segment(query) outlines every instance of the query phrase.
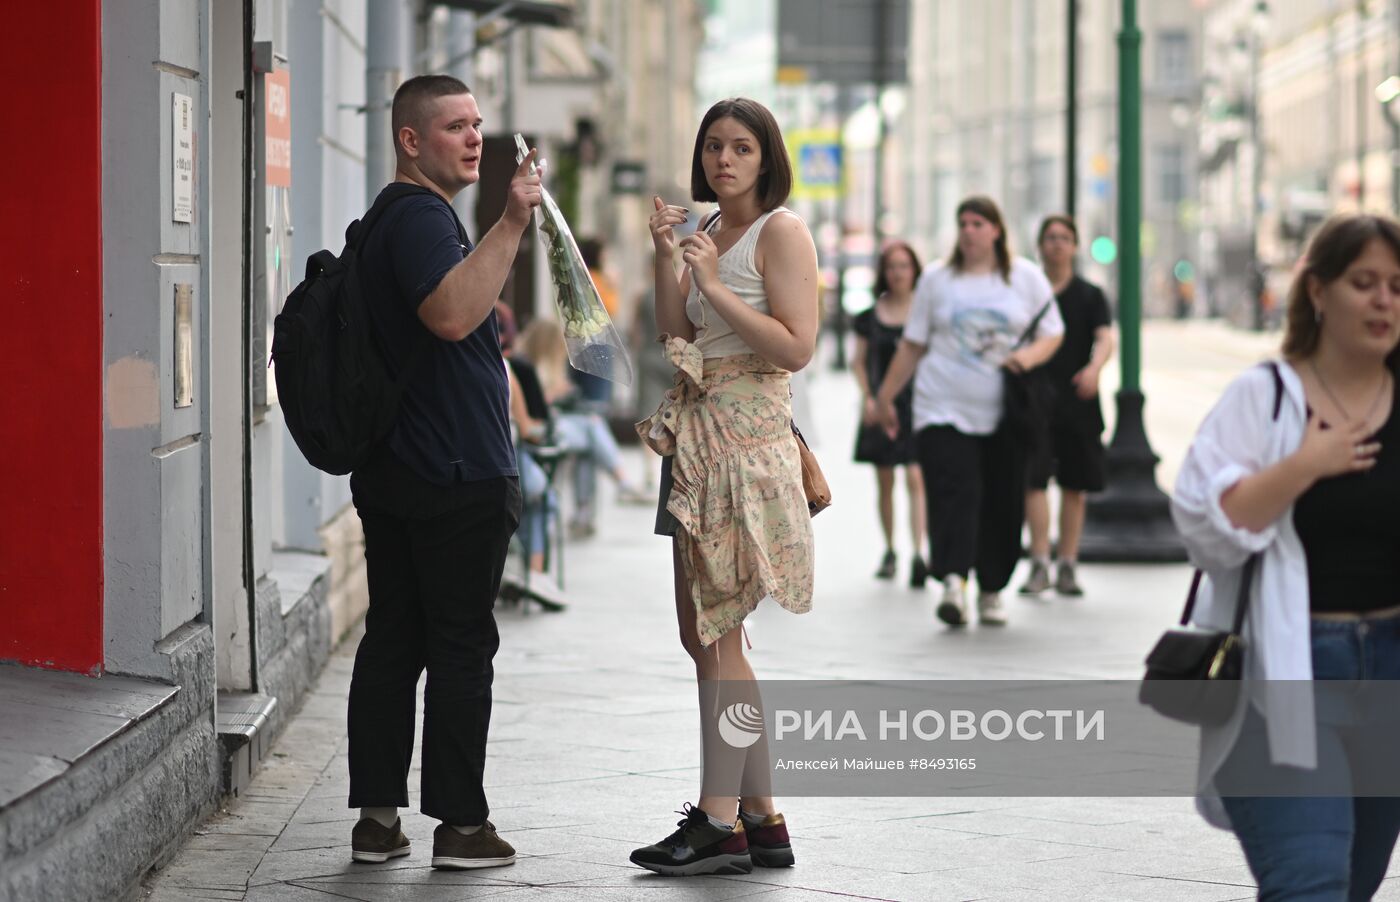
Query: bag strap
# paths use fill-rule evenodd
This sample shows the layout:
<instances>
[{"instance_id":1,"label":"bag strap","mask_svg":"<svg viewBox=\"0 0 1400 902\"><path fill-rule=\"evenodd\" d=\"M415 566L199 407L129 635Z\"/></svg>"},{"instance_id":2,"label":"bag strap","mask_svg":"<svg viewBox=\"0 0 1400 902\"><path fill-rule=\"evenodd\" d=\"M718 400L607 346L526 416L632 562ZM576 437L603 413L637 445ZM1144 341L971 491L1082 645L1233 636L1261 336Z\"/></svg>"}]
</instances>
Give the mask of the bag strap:
<instances>
[{"instance_id":1,"label":"bag strap","mask_svg":"<svg viewBox=\"0 0 1400 902\"><path fill-rule=\"evenodd\" d=\"M1231 633L1238 636L1241 631L1249 602L1253 577L1258 568L1262 555L1257 551L1248 558L1243 568ZM1204 573L1198 568L1194 573L1186 604L1179 623L1183 627L1188 625L1196 603L1199 587Z\"/></svg>"},{"instance_id":2,"label":"bag strap","mask_svg":"<svg viewBox=\"0 0 1400 902\"><path fill-rule=\"evenodd\" d=\"M1056 302L1053 297L1044 304L1033 318L1014 346L1013 350L1021 348L1031 340L1035 334L1041 321L1048 311L1051 305Z\"/></svg>"},{"instance_id":3,"label":"bag strap","mask_svg":"<svg viewBox=\"0 0 1400 902\"><path fill-rule=\"evenodd\" d=\"M1256 551L1246 562L1242 571L1240 588L1237 599L1235 616L1231 632L1235 635L1240 634L1248 605L1253 576L1259 565L1262 554ZM1284 382L1277 362L1269 361L1265 364L1270 370L1273 378L1275 391L1272 415L1272 420L1276 422L1280 416L1284 390ZM1194 573L1186 604L1179 624L1184 627L1189 623L1195 604L1203 574L1203 570L1197 569Z\"/></svg>"},{"instance_id":4,"label":"bag strap","mask_svg":"<svg viewBox=\"0 0 1400 902\"><path fill-rule=\"evenodd\" d=\"M373 228L388 210L398 201L407 197L418 195L430 195L435 193L424 187L413 183L392 182L385 188L366 212L363 217L352 222L346 231L346 245L358 251ZM462 226L458 219L458 228L460 233Z\"/></svg>"}]
</instances>

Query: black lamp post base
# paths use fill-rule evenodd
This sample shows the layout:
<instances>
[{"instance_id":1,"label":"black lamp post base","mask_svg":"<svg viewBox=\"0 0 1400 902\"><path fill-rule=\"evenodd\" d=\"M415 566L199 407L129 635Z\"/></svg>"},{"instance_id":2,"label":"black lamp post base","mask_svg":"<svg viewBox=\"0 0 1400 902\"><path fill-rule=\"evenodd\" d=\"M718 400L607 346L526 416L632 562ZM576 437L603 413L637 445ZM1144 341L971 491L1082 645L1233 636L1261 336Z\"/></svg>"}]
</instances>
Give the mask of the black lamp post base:
<instances>
[{"instance_id":1,"label":"black lamp post base","mask_svg":"<svg viewBox=\"0 0 1400 902\"><path fill-rule=\"evenodd\" d=\"M1172 563L1187 561L1186 551L1171 519L1169 498L1155 483L1155 467L1159 459L1150 447L1143 423L1144 396L1139 391L1121 391L1116 396L1118 415L1115 433L1106 455L1106 490L1088 498L1085 526L1078 559L1089 562L1138 563Z\"/></svg>"}]
</instances>

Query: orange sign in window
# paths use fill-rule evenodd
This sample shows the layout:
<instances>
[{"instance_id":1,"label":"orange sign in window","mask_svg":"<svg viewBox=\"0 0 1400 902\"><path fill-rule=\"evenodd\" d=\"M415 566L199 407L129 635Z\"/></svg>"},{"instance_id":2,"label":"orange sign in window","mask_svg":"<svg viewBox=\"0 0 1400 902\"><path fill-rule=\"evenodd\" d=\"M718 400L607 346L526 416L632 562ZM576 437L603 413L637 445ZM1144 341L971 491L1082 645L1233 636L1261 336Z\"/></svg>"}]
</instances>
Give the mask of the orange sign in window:
<instances>
[{"instance_id":1,"label":"orange sign in window","mask_svg":"<svg viewBox=\"0 0 1400 902\"><path fill-rule=\"evenodd\" d=\"M287 69L264 74L265 140L265 158L266 184L271 186L291 187L290 79Z\"/></svg>"}]
</instances>

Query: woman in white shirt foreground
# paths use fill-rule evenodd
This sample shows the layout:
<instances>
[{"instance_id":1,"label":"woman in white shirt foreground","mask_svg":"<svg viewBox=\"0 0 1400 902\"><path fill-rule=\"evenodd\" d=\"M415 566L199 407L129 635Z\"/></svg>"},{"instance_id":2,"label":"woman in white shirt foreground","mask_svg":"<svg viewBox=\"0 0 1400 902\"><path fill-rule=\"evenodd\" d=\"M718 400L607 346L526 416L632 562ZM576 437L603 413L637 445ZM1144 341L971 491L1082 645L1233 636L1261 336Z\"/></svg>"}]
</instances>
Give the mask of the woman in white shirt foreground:
<instances>
[{"instance_id":1,"label":"woman in white shirt foreground","mask_svg":"<svg viewBox=\"0 0 1400 902\"><path fill-rule=\"evenodd\" d=\"M1244 564L1252 554L1262 553L1244 625L1246 660L1241 703L1226 725L1203 729L1200 806L1208 821L1236 832L1263 899L1369 900L1383 879L1400 825L1400 798L1366 797L1376 775L1392 772L1399 751L1385 725L1325 703L1314 708L1314 680L1395 680L1400 678L1400 422L1395 413L1394 375L1400 338L1400 225L1385 217L1354 215L1333 218L1316 234L1289 297L1282 361L1249 370L1234 381L1203 423L1180 473L1172 509L1193 561L1208 573L1195 621L1216 628L1229 628Z\"/></svg>"},{"instance_id":2,"label":"woman in white shirt foreground","mask_svg":"<svg viewBox=\"0 0 1400 902\"><path fill-rule=\"evenodd\" d=\"M1048 362L1062 342L1063 324L1052 289L1041 269L1028 260L1011 256L1000 211L990 198L976 196L965 199L957 209L958 241L947 264L929 266L919 278L899 348L879 388L877 400L881 421L892 438L900 428L894 400L916 372L912 418L925 488L930 548L929 573L943 583L944 593L936 615L951 627L966 624L965 581L974 569L977 576L979 621L987 626L1006 624L1000 597L1020 555L1028 448L1002 425L1004 370L1027 371Z\"/></svg>"}]
</instances>

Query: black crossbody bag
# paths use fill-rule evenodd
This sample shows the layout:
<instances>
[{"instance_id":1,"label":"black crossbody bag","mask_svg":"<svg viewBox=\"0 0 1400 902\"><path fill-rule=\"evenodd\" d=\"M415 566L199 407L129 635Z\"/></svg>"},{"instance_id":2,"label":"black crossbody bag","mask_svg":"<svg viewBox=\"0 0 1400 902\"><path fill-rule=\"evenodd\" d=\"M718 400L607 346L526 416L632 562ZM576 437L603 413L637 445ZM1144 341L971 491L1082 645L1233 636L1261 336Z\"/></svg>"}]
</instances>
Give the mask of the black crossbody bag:
<instances>
[{"instance_id":1,"label":"black crossbody bag","mask_svg":"<svg viewBox=\"0 0 1400 902\"><path fill-rule=\"evenodd\" d=\"M1049 386L1042 367L1019 372L1003 367L1003 410L998 429L1012 436L1024 447L1031 447L1048 422L1051 402ZM1037 313L1012 349L1016 350L1026 345L1033 339L1041 321L1056 300L1051 297Z\"/></svg>"},{"instance_id":2,"label":"black crossbody bag","mask_svg":"<svg viewBox=\"0 0 1400 902\"><path fill-rule=\"evenodd\" d=\"M1253 586L1263 555L1255 552L1244 564L1231 628L1227 631L1203 629L1189 625L1203 573L1199 568L1195 571L1179 625L1163 634L1147 657L1145 674L1139 688L1139 701L1165 716L1182 722L1215 727L1228 721L1237 707L1247 648L1241 633ZM1276 364L1270 362L1276 389L1273 418L1276 422L1281 408L1283 383Z\"/></svg>"}]
</instances>

